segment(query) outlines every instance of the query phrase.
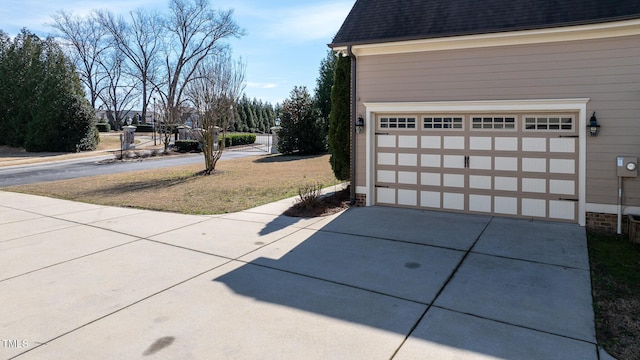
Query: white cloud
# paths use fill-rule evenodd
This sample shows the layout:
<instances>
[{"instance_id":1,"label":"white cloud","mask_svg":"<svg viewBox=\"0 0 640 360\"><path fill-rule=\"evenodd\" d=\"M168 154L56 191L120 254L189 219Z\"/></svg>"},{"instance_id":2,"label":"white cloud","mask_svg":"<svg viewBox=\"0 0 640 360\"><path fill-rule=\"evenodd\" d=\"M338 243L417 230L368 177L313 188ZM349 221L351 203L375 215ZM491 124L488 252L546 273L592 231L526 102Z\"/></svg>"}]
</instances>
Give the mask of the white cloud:
<instances>
[{"instance_id":1,"label":"white cloud","mask_svg":"<svg viewBox=\"0 0 640 360\"><path fill-rule=\"evenodd\" d=\"M32 31L41 35L53 32L53 30L48 24L52 23L52 15L61 10L67 11L79 16L87 16L92 10L103 9L110 10L116 13L122 14L140 7L151 8L157 7L160 8L166 7L167 1L163 0L113 0L108 2L97 0L90 1L80 0L50 1L34 0L3 0L3 5L0 9L0 24L2 24L2 29L10 33L17 33L21 28L25 27Z\"/></svg>"},{"instance_id":2,"label":"white cloud","mask_svg":"<svg viewBox=\"0 0 640 360\"><path fill-rule=\"evenodd\" d=\"M240 26L247 29L249 37L259 37L263 39L289 42L293 41L300 42L312 40L330 40L337 32L353 5L353 0L316 0L305 2L290 0L279 1L275 3L256 0L223 0L217 2L216 7L225 8L231 8L235 10L235 16Z\"/></svg>"},{"instance_id":3,"label":"white cloud","mask_svg":"<svg viewBox=\"0 0 640 360\"><path fill-rule=\"evenodd\" d=\"M251 88L266 89L270 89L275 88L279 85L278 84L272 83L249 82L247 82L246 85L247 87Z\"/></svg>"},{"instance_id":4,"label":"white cloud","mask_svg":"<svg viewBox=\"0 0 640 360\"><path fill-rule=\"evenodd\" d=\"M303 5L286 9L281 9L268 20L264 35L270 38L300 41L324 39L330 40L336 33L351 9L353 5L353 1L335 1L318 4L308 5Z\"/></svg>"}]
</instances>

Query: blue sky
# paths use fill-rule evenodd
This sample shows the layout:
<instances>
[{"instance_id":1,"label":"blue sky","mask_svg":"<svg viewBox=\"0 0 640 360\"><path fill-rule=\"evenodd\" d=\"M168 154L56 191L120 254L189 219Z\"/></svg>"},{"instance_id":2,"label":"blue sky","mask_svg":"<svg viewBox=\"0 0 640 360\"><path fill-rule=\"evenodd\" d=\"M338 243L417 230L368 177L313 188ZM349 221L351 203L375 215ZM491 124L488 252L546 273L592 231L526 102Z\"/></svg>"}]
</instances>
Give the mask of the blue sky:
<instances>
[{"instance_id":1,"label":"blue sky","mask_svg":"<svg viewBox=\"0 0 640 360\"><path fill-rule=\"evenodd\" d=\"M215 9L234 9L234 18L239 25L246 30L247 35L237 40L230 40L235 58L241 57L247 64L245 93L251 98L257 98L274 104L287 98L294 86L307 86L311 93L315 87L321 60L325 57L330 42L349 12L356 0L308 0L304 1L284 0L209 0ZM53 30L46 24L51 22L51 15L62 9L81 15L87 14L93 9L106 9L116 13L124 14L136 8L156 8L161 10L168 8L168 0L112 0L108 1L88 0L3 0L0 9L0 29L11 35L15 35L24 27L41 36L49 35Z\"/></svg>"}]
</instances>

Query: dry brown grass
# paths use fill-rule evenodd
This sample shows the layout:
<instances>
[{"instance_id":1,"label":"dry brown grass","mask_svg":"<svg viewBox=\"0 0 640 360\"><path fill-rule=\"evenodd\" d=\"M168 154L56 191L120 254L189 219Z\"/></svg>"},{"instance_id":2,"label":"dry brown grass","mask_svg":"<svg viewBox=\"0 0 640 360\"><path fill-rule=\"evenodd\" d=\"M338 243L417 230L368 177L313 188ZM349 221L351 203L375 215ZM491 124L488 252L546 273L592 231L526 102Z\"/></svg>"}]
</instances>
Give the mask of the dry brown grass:
<instances>
[{"instance_id":1,"label":"dry brown grass","mask_svg":"<svg viewBox=\"0 0 640 360\"><path fill-rule=\"evenodd\" d=\"M220 161L217 166L218 173L208 176L198 174L205 167L201 164L120 174L107 175L45 183L4 188L3 190L15 191L103 205L140 208L189 214L213 214L235 212L297 195L298 188L303 184L319 182L326 186L335 184L336 180L330 167L328 155L309 157L274 155Z\"/></svg>"},{"instance_id":2,"label":"dry brown grass","mask_svg":"<svg viewBox=\"0 0 640 360\"><path fill-rule=\"evenodd\" d=\"M106 150L119 149L121 145L120 142L119 133L100 133L100 142L96 150L100 151L101 150Z\"/></svg>"},{"instance_id":3,"label":"dry brown grass","mask_svg":"<svg viewBox=\"0 0 640 360\"><path fill-rule=\"evenodd\" d=\"M30 153L21 148L14 148L6 146L0 146L0 167L7 166L31 164L91 157L104 155L109 153L104 151L114 151L119 150L121 146L119 137L120 133L113 132L111 133L100 133L100 142L95 151L82 152L78 153L56 153L52 152L38 153ZM151 137L151 133L137 135L135 142L137 149L160 149L164 146L158 140L155 147Z\"/></svg>"}]
</instances>

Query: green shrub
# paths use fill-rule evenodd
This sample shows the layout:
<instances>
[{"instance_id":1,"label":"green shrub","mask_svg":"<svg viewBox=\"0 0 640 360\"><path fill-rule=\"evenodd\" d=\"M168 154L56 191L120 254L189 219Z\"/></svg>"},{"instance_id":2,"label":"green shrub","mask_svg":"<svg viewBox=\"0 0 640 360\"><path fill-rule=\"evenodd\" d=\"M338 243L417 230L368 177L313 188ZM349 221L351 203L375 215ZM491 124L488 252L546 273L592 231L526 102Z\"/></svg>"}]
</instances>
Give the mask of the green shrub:
<instances>
[{"instance_id":1,"label":"green shrub","mask_svg":"<svg viewBox=\"0 0 640 360\"><path fill-rule=\"evenodd\" d=\"M176 150L180 152L199 152L200 150L199 142L196 140L179 140L175 141Z\"/></svg>"},{"instance_id":2,"label":"green shrub","mask_svg":"<svg viewBox=\"0 0 640 360\"><path fill-rule=\"evenodd\" d=\"M153 132L153 125L151 124L139 124L134 126L136 126L136 132L140 133L143 132L147 133L148 132Z\"/></svg>"},{"instance_id":3,"label":"green shrub","mask_svg":"<svg viewBox=\"0 0 640 360\"><path fill-rule=\"evenodd\" d=\"M255 143L256 139L256 134L251 134L241 133L239 134L227 134L226 137L220 139L219 145L221 145L221 141L224 139L225 143L225 147L235 146L242 145L247 145Z\"/></svg>"},{"instance_id":4,"label":"green shrub","mask_svg":"<svg viewBox=\"0 0 640 360\"><path fill-rule=\"evenodd\" d=\"M99 132L110 132L111 130L111 125L108 123L98 123L97 122L96 127Z\"/></svg>"}]
</instances>

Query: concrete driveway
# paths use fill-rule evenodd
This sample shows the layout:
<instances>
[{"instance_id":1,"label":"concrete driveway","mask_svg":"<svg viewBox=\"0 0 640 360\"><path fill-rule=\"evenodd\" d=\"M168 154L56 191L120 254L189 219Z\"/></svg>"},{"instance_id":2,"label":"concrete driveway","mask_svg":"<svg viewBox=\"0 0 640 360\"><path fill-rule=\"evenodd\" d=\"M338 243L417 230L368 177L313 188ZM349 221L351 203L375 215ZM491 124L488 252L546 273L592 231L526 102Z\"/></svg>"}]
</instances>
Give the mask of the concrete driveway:
<instances>
[{"instance_id":1,"label":"concrete driveway","mask_svg":"<svg viewBox=\"0 0 640 360\"><path fill-rule=\"evenodd\" d=\"M35 359L121 359L144 358L173 359L512 359L598 359L584 228L573 225L378 207L352 209L329 218L297 219L279 215L293 203L291 199L238 213L216 216L189 216L91 205L0 191L0 358Z\"/></svg>"}]
</instances>

